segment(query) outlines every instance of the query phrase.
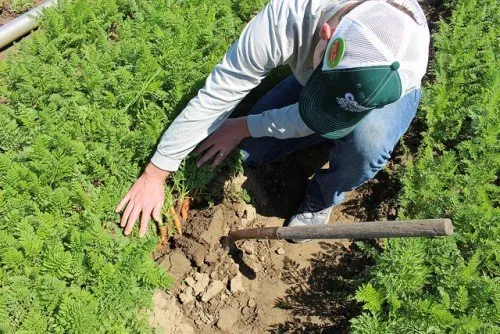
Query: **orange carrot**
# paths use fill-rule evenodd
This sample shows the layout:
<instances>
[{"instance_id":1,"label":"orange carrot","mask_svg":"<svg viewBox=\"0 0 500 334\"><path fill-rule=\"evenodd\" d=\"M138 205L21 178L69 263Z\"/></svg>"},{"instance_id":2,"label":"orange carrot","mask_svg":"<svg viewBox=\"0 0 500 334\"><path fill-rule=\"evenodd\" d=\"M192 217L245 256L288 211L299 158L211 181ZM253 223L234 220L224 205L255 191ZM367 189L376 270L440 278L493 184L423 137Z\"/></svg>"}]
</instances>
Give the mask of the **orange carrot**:
<instances>
[{"instance_id":1,"label":"orange carrot","mask_svg":"<svg viewBox=\"0 0 500 334\"><path fill-rule=\"evenodd\" d=\"M161 242L161 241L157 244L156 248L156 252L160 252L163 248L164 247Z\"/></svg>"},{"instance_id":2,"label":"orange carrot","mask_svg":"<svg viewBox=\"0 0 500 334\"><path fill-rule=\"evenodd\" d=\"M167 239L171 238L170 237L171 231L171 224L170 219L166 219L166 225Z\"/></svg>"},{"instance_id":3,"label":"orange carrot","mask_svg":"<svg viewBox=\"0 0 500 334\"><path fill-rule=\"evenodd\" d=\"M187 220L188 216L188 210L189 212L191 198L188 196L187 195L183 201L180 212L180 216L185 220Z\"/></svg>"},{"instance_id":4,"label":"orange carrot","mask_svg":"<svg viewBox=\"0 0 500 334\"><path fill-rule=\"evenodd\" d=\"M175 210L177 212L181 212L183 201L184 200L179 199L176 201Z\"/></svg>"},{"instance_id":5,"label":"orange carrot","mask_svg":"<svg viewBox=\"0 0 500 334\"><path fill-rule=\"evenodd\" d=\"M179 220L179 218L173 206L171 206L170 208L169 206L169 211L173 217L174 218L174 222L178 233L180 234L178 235L182 235L182 231L181 224Z\"/></svg>"},{"instance_id":6,"label":"orange carrot","mask_svg":"<svg viewBox=\"0 0 500 334\"><path fill-rule=\"evenodd\" d=\"M165 226L160 226L159 228L159 232L162 246L167 244L167 230Z\"/></svg>"}]
</instances>

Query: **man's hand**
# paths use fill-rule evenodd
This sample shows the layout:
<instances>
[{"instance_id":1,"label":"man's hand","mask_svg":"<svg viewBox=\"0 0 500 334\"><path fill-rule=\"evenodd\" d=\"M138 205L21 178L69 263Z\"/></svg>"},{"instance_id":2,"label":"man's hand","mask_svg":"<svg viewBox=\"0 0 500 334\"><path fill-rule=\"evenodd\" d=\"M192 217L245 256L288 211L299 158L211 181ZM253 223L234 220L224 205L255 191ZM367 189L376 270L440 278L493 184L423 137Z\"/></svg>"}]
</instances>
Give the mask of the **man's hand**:
<instances>
[{"instance_id":1,"label":"man's hand","mask_svg":"<svg viewBox=\"0 0 500 334\"><path fill-rule=\"evenodd\" d=\"M246 117L239 117L241 118L227 119L217 131L212 134L193 151L197 154L209 149L197 163L198 168L199 167L215 156L212 166L213 168L220 164L225 157L244 139L251 136L248 129Z\"/></svg>"},{"instance_id":2,"label":"man's hand","mask_svg":"<svg viewBox=\"0 0 500 334\"><path fill-rule=\"evenodd\" d=\"M141 214L141 221L139 231L139 236L143 237L147 230L147 226L151 215L155 221L161 222L161 210L164 202L165 192L164 184L166 179L171 173L160 169L149 162L144 172L136 181L125 196L122 199L114 211L119 213L125 207L121 220L121 227L125 228L124 234L129 236L137 219Z\"/></svg>"}]
</instances>

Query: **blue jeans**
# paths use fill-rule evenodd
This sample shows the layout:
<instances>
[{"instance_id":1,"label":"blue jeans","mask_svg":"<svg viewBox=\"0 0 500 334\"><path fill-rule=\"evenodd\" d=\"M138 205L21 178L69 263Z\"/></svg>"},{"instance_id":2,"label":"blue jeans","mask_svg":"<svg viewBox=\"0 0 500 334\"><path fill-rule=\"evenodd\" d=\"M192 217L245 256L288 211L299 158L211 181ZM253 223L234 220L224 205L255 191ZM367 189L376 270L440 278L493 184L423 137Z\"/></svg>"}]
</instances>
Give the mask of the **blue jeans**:
<instances>
[{"instance_id":1,"label":"blue jeans","mask_svg":"<svg viewBox=\"0 0 500 334\"><path fill-rule=\"evenodd\" d=\"M380 109L373 110L350 134L334 141L335 145L332 149L329 156L329 169L325 171L318 171L309 183L302 209L306 211L313 212L341 203L345 192L353 190L366 181L374 177L378 171L384 167L391 156L394 147L400 138L406 131L415 115L420 99L421 93L420 89L416 89L406 94L399 100ZM245 165L257 166L276 159L300 149L324 142L329 140L314 134L302 138L278 139L272 137L250 138L244 140L240 145L241 151ZM303 87L293 75L284 80L271 90L253 106L248 114L259 114L266 110L283 107L298 102L301 91Z\"/></svg>"}]
</instances>

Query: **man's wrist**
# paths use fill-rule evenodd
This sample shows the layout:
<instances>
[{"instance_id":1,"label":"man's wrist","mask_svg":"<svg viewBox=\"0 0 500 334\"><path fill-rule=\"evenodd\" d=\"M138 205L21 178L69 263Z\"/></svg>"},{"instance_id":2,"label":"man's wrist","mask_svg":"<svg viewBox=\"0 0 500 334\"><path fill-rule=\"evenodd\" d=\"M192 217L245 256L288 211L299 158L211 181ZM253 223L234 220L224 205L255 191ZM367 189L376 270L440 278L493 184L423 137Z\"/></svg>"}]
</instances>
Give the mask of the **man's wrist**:
<instances>
[{"instance_id":1,"label":"man's wrist","mask_svg":"<svg viewBox=\"0 0 500 334\"><path fill-rule=\"evenodd\" d=\"M168 178L171 173L170 171L167 171L159 168L152 163L150 162L146 167L144 171L144 174L155 178L164 181Z\"/></svg>"},{"instance_id":2,"label":"man's wrist","mask_svg":"<svg viewBox=\"0 0 500 334\"><path fill-rule=\"evenodd\" d=\"M244 139L250 137L252 137L251 136L247 123L247 118L245 115L244 117L240 117L236 119L238 122L238 126L239 130L238 133L240 133L242 138L240 139Z\"/></svg>"}]
</instances>

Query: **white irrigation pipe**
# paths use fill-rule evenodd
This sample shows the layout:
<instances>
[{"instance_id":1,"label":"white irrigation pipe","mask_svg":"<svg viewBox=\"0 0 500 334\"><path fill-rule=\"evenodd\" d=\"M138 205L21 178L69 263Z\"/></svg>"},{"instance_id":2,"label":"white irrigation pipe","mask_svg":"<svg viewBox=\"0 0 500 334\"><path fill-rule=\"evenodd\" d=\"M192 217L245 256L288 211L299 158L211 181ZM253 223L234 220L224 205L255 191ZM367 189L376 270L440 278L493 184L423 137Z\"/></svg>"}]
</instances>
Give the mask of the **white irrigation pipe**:
<instances>
[{"instance_id":1,"label":"white irrigation pipe","mask_svg":"<svg viewBox=\"0 0 500 334\"><path fill-rule=\"evenodd\" d=\"M49 7L57 3L57 0L49 0L32 9L26 13L5 24L0 27L0 50L19 38L27 34L37 26L36 18L42 11L42 9Z\"/></svg>"}]
</instances>

